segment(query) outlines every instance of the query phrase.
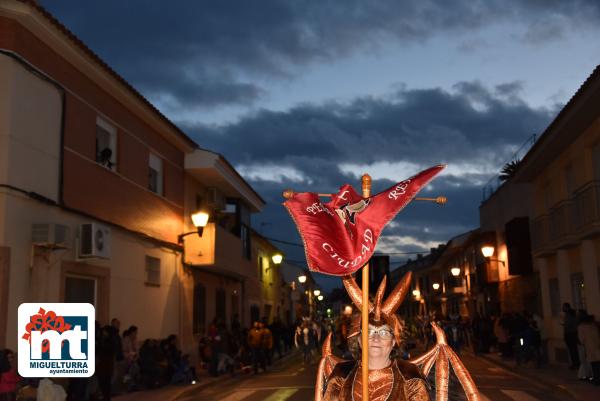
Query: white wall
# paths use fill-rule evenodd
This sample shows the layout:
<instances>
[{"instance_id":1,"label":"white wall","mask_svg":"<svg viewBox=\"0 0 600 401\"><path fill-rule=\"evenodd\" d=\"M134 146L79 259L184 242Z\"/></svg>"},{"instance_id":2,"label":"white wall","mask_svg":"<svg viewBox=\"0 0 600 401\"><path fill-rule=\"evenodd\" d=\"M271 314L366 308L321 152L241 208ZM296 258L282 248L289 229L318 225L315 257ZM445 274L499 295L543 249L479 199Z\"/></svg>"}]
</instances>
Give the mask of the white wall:
<instances>
[{"instance_id":1,"label":"white wall","mask_svg":"<svg viewBox=\"0 0 600 401\"><path fill-rule=\"evenodd\" d=\"M58 201L60 142L62 99L60 91L52 84L28 70L20 63L8 56L0 54L0 183L9 184L30 191L36 192L53 200Z\"/></svg>"}]
</instances>

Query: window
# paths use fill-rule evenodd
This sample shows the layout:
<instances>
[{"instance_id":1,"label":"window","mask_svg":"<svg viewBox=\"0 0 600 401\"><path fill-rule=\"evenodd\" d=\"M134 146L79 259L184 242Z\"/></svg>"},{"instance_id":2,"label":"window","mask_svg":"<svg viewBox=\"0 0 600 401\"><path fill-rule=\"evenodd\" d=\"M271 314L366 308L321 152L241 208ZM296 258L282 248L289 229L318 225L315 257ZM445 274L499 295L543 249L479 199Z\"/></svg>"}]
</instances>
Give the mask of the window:
<instances>
[{"instance_id":1,"label":"window","mask_svg":"<svg viewBox=\"0 0 600 401\"><path fill-rule=\"evenodd\" d=\"M263 257L258 257L258 277L260 281L263 281Z\"/></svg>"},{"instance_id":2,"label":"window","mask_svg":"<svg viewBox=\"0 0 600 401\"><path fill-rule=\"evenodd\" d=\"M116 169L117 143L117 132L116 128L106 121L98 117L96 123L96 162L112 170Z\"/></svg>"},{"instance_id":3,"label":"window","mask_svg":"<svg viewBox=\"0 0 600 401\"><path fill-rule=\"evenodd\" d=\"M584 279L582 273L575 273L571 275L571 284L573 301L573 305L574 309L586 309L586 303L584 287Z\"/></svg>"},{"instance_id":4,"label":"window","mask_svg":"<svg viewBox=\"0 0 600 401\"><path fill-rule=\"evenodd\" d=\"M260 310L257 304L252 304L250 308L250 313L251 321L252 323L258 321L259 321Z\"/></svg>"},{"instance_id":5,"label":"window","mask_svg":"<svg viewBox=\"0 0 600 401\"><path fill-rule=\"evenodd\" d=\"M151 191L161 195L163 194L163 163L161 158L151 152L149 155L149 180L148 187Z\"/></svg>"},{"instance_id":6,"label":"window","mask_svg":"<svg viewBox=\"0 0 600 401\"><path fill-rule=\"evenodd\" d=\"M160 276L160 260L161 259L149 256L146 256L145 279L145 284L148 286L156 286L156 287L160 286L161 277Z\"/></svg>"},{"instance_id":7,"label":"window","mask_svg":"<svg viewBox=\"0 0 600 401\"><path fill-rule=\"evenodd\" d=\"M551 312L552 316L558 316L560 312L561 304L560 300L559 283L558 278L553 278L549 280L549 290L550 300Z\"/></svg>"},{"instance_id":8,"label":"window","mask_svg":"<svg viewBox=\"0 0 600 401\"><path fill-rule=\"evenodd\" d=\"M565 182L567 194L568 197L571 197L575 191L576 187L574 186L576 185L573 166L570 164L565 168L564 172L565 178Z\"/></svg>"},{"instance_id":9,"label":"window","mask_svg":"<svg viewBox=\"0 0 600 401\"><path fill-rule=\"evenodd\" d=\"M91 277L71 276L67 276L65 283L65 297L64 302L71 303L89 303L96 306L96 290L97 286L96 279Z\"/></svg>"},{"instance_id":10,"label":"window","mask_svg":"<svg viewBox=\"0 0 600 401\"><path fill-rule=\"evenodd\" d=\"M237 294L237 290L234 290L232 294L231 295L231 314L232 318L237 315L239 316L239 295Z\"/></svg>"},{"instance_id":11,"label":"window","mask_svg":"<svg viewBox=\"0 0 600 401\"><path fill-rule=\"evenodd\" d=\"M221 320L226 321L226 293L224 289L220 288L216 290L215 299L215 307L216 317Z\"/></svg>"},{"instance_id":12,"label":"window","mask_svg":"<svg viewBox=\"0 0 600 401\"><path fill-rule=\"evenodd\" d=\"M242 224L241 229L242 254L247 260L251 260L251 238L248 226Z\"/></svg>"},{"instance_id":13,"label":"window","mask_svg":"<svg viewBox=\"0 0 600 401\"><path fill-rule=\"evenodd\" d=\"M193 328L194 334L203 334L205 328L206 314L206 291L204 286L200 283L196 283L194 287L193 300Z\"/></svg>"}]
</instances>

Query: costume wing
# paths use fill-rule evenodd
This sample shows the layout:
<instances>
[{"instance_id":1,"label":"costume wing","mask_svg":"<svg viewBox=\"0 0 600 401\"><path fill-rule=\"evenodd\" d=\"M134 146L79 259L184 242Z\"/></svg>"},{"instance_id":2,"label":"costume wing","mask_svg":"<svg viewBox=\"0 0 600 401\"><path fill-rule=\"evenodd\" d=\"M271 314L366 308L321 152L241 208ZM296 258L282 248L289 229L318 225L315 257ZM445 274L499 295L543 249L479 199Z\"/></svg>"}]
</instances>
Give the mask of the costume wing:
<instances>
[{"instance_id":1,"label":"costume wing","mask_svg":"<svg viewBox=\"0 0 600 401\"><path fill-rule=\"evenodd\" d=\"M435 364L435 375L436 401L448 401L448 392L450 369L451 365L455 373L462 386L468 400L471 401L480 401L481 399L478 391L473 380L465 367L451 347L447 343L444 331L432 321L432 326L436 336L436 346L424 354L410 361L420 367L424 376L427 377L434 364Z\"/></svg>"},{"instance_id":2,"label":"costume wing","mask_svg":"<svg viewBox=\"0 0 600 401\"><path fill-rule=\"evenodd\" d=\"M327 380L332 373L336 365L344 360L332 354L331 341L332 333L329 333L323 344L322 351L322 357L318 365L317 378L315 389L315 401L322 401L326 390Z\"/></svg>"}]
</instances>

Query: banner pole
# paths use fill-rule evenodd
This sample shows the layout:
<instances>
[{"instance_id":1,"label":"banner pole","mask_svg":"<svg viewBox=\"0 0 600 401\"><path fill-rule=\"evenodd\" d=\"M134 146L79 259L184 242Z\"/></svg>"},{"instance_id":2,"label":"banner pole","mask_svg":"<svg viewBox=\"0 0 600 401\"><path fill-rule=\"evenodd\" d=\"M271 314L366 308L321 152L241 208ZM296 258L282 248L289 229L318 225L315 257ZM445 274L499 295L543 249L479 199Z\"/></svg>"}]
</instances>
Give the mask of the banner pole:
<instances>
[{"instance_id":1,"label":"banner pole","mask_svg":"<svg viewBox=\"0 0 600 401\"><path fill-rule=\"evenodd\" d=\"M361 321L361 328L362 372L362 401L369 401L369 369L368 362L369 358L368 351L368 337L369 315L369 263L367 262L362 269L362 294L363 298L362 302ZM362 195L364 199L370 197L371 187L371 177L367 174L362 175Z\"/></svg>"}]
</instances>

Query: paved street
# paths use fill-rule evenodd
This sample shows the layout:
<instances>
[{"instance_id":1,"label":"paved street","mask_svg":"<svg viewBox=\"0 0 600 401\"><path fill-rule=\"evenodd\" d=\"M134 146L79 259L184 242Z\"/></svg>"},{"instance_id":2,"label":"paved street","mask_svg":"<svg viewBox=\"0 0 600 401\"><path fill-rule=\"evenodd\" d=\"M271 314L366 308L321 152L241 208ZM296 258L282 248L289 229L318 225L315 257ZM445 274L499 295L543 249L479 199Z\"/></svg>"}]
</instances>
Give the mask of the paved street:
<instances>
[{"instance_id":1,"label":"paved street","mask_svg":"<svg viewBox=\"0 0 600 401\"><path fill-rule=\"evenodd\" d=\"M226 401L256 401L260 400L279 401L312 400L313 394L316 365L303 366L298 356L294 356L283 363L273 367L265 374L244 376L226 380L212 386L193 392L188 392L177 400L184 401L202 400L207 401L217 400ZM521 377L484 359L475 357L469 354L465 354L461 357L469 369L481 392L483 401L537 401L574 400L567 393ZM460 385L453 379L450 400L460 400L465 399L461 392Z\"/></svg>"}]
</instances>

